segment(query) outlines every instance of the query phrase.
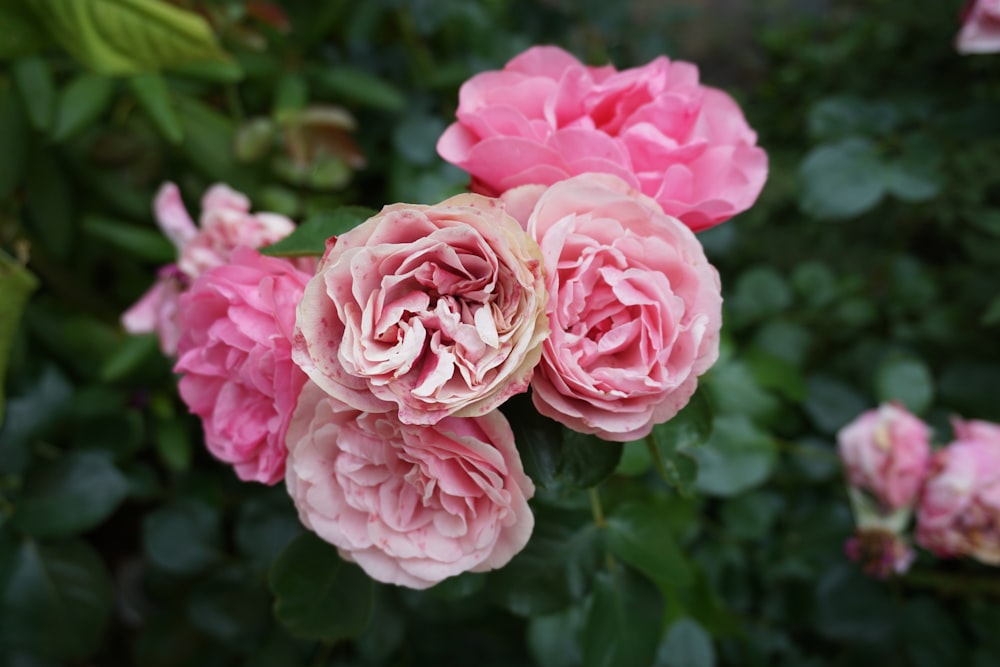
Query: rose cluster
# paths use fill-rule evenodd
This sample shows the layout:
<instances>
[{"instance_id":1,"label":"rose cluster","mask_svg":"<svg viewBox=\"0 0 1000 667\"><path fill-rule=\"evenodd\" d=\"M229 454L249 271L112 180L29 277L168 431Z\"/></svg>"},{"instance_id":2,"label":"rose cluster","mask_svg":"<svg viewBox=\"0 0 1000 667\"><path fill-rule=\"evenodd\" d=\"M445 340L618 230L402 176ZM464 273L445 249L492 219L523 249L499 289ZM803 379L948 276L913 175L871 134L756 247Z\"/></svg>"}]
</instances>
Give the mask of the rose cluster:
<instances>
[{"instance_id":1,"label":"rose cluster","mask_svg":"<svg viewBox=\"0 0 1000 667\"><path fill-rule=\"evenodd\" d=\"M212 187L202 202L201 229L189 219L174 185L165 186L154 203L158 222L178 247L179 259L123 318L128 331L158 333L163 351L176 356L180 396L202 421L208 449L244 479L270 484L284 480L304 524L379 581L423 589L457 573L500 568L527 543L531 533L533 483L525 474L510 424L497 408L511 396L530 390L535 409L570 429L620 443L644 437L688 403L700 377L718 358L721 321L721 283L694 233L751 206L766 177L766 157L736 104L723 92L700 85L694 65L661 59L632 70L585 67L560 49L539 46L515 58L503 71L476 75L462 89L457 121L441 138L438 151L470 172L474 191L431 205L393 203L346 233L329 238L319 260L270 257L259 250L293 232L292 222L275 214L251 213L247 199L223 186Z\"/></svg>"},{"instance_id":2,"label":"rose cluster","mask_svg":"<svg viewBox=\"0 0 1000 667\"><path fill-rule=\"evenodd\" d=\"M915 556L904 534L912 512L916 513L916 543L940 557L970 557L989 565L1000 565L1000 424L953 418L954 441L932 452L929 426L899 405L885 404L876 409L862 414L838 432L838 450L844 466L858 531L847 543L848 554L876 576L905 572Z\"/></svg>"}]
</instances>

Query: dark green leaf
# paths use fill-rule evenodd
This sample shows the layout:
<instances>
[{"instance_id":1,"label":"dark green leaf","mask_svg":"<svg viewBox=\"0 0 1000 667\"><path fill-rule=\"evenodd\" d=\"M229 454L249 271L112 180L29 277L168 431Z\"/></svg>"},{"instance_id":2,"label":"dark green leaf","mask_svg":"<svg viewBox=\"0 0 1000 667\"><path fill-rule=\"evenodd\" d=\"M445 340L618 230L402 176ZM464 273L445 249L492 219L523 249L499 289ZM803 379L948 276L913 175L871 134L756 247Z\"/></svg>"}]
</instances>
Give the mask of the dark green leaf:
<instances>
[{"instance_id":1,"label":"dark green leaf","mask_svg":"<svg viewBox=\"0 0 1000 667\"><path fill-rule=\"evenodd\" d=\"M184 95L176 95L173 100L185 140L179 145L192 164L209 178L224 182L240 190L247 190L246 185L249 176L245 167L237 162L234 154L235 124L230 118L198 100Z\"/></svg>"},{"instance_id":2,"label":"dark green leaf","mask_svg":"<svg viewBox=\"0 0 1000 667\"><path fill-rule=\"evenodd\" d=\"M56 94L54 78L48 63L39 56L31 56L12 63L11 71L27 113L28 118L32 126L39 132L47 132L51 126L55 110Z\"/></svg>"},{"instance_id":3,"label":"dark green leaf","mask_svg":"<svg viewBox=\"0 0 1000 667\"><path fill-rule=\"evenodd\" d=\"M21 181L26 163L30 132L26 116L16 88L0 80L0 146L5 147L0 153L0 200L8 198Z\"/></svg>"},{"instance_id":4,"label":"dark green leaf","mask_svg":"<svg viewBox=\"0 0 1000 667\"><path fill-rule=\"evenodd\" d=\"M11 523L19 530L35 537L65 537L86 531L98 525L114 512L127 495L127 481L108 456L99 452L73 452L54 463L33 471L27 479Z\"/></svg>"},{"instance_id":5,"label":"dark green leaf","mask_svg":"<svg viewBox=\"0 0 1000 667\"><path fill-rule=\"evenodd\" d=\"M799 173L802 188L799 203L802 210L818 218L834 220L852 218L873 208L884 196L886 189L886 171L873 143L866 139L852 137L836 143L821 145L809 153L800 166Z\"/></svg>"},{"instance_id":6,"label":"dark green leaf","mask_svg":"<svg viewBox=\"0 0 1000 667\"><path fill-rule=\"evenodd\" d=\"M111 78L96 74L82 73L64 86L59 93L54 124L51 134L53 141L59 142L69 138L92 125L108 109L114 94L114 82Z\"/></svg>"},{"instance_id":7,"label":"dark green leaf","mask_svg":"<svg viewBox=\"0 0 1000 667\"><path fill-rule=\"evenodd\" d=\"M897 616L887 588L863 574L853 563L842 563L827 571L817 582L814 601L815 627L824 636L834 641L876 642L882 640L892 632Z\"/></svg>"},{"instance_id":8,"label":"dark green leaf","mask_svg":"<svg viewBox=\"0 0 1000 667\"><path fill-rule=\"evenodd\" d=\"M808 394L803 406L807 413L821 430L826 433L833 433L868 407L868 403L863 396L852 387L844 382L832 377L821 375L814 375L807 379Z\"/></svg>"},{"instance_id":9,"label":"dark green leaf","mask_svg":"<svg viewBox=\"0 0 1000 667\"><path fill-rule=\"evenodd\" d=\"M544 616L536 616L530 619L527 632L527 643L536 663L548 667L576 667L582 663L581 648L577 639L583 625L583 615L579 607L572 607L560 613Z\"/></svg>"},{"instance_id":10,"label":"dark green leaf","mask_svg":"<svg viewBox=\"0 0 1000 667\"><path fill-rule=\"evenodd\" d=\"M437 141L445 130L445 122L439 117L412 113L408 113L397 126L393 134L393 145L397 152L408 162L418 165L429 165L438 159L436 148Z\"/></svg>"},{"instance_id":11,"label":"dark green leaf","mask_svg":"<svg viewBox=\"0 0 1000 667\"><path fill-rule=\"evenodd\" d=\"M710 636L697 621L687 618L682 618L672 624L663 640L658 647L654 667L715 667L715 653Z\"/></svg>"},{"instance_id":12,"label":"dark green leaf","mask_svg":"<svg viewBox=\"0 0 1000 667\"><path fill-rule=\"evenodd\" d=\"M534 408L528 394L519 394L508 400L501 407L513 430L517 447L523 463L526 474L539 486L544 487L554 484L558 472L562 447L562 428L557 422L541 415Z\"/></svg>"},{"instance_id":13,"label":"dark green leaf","mask_svg":"<svg viewBox=\"0 0 1000 667\"><path fill-rule=\"evenodd\" d=\"M89 215L82 220L82 227L85 233L111 244L133 256L153 262L168 263L176 258L177 250L159 231L100 216Z\"/></svg>"},{"instance_id":14,"label":"dark green leaf","mask_svg":"<svg viewBox=\"0 0 1000 667\"><path fill-rule=\"evenodd\" d=\"M621 459L623 447L622 443L605 441L595 436L578 433L568 428L563 428L562 447L558 472L558 476L573 486L579 488L589 488L597 485L613 472Z\"/></svg>"},{"instance_id":15,"label":"dark green leaf","mask_svg":"<svg viewBox=\"0 0 1000 667\"><path fill-rule=\"evenodd\" d=\"M142 528L144 549L151 563L164 570L176 574L191 574L200 571L217 562L221 556L220 516L215 509L201 502L184 500L161 506L145 516Z\"/></svg>"},{"instance_id":16,"label":"dark green leaf","mask_svg":"<svg viewBox=\"0 0 1000 667\"><path fill-rule=\"evenodd\" d=\"M282 122L286 115L301 111L309 101L309 91L308 84L305 78L298 73L285 73L279 79L276 87L272 115L278 123Z\"/></svg>"},{"instance_id":17,"label":"dark green leaf","mask_svg":"<svg viewBox=\"0 0 1000 667\"><path fill-rule=\"evenodd\" d=\"M875 376L876 394L879 401L899 401L910 411L919 414L925 412L931 405L934 395L933 379L928 366L918 359L892 355L885 360L878 368Z\"/></svg>"},{"instance_id":18,"label":"dark green leaf","mask_svg":"<svg viewBox=\"0 0 1000 667\"><path fill-rule=\"evenodd\" d=\"M690 565L675 541L667 515L657 503L647 502L642 504L630 504L619 507L607 520L608 544L612 553L640 571L657 583L670 586L686 585L692 581Z\"/></svg>"},{"instance_id":19,"label":"dark green leaf","mask_svg":"<svg viewBox=\"0 0 1000 667\"><path fill-rule=\"evenodd\" d=\"M907 202L922 202L932 199L942 191L944 176L941 166L941 157L945 148L936 144L923 135L912 135L904 142L902 154L887 164L887 188L896 197Z\"/></svg>"},{"instance_id":20,"label":"dark green leaf","mask_svg":"<svg viewBox=\"0 0 1000 667\"><path fill-rule=\"evenodd\" d=\"M764 491L756 491L739 496L728 501L722 506L722 520L728 534L738 539L755 540L763 539L771 529L778 518L779 513L783 507L782 498L772 493Z\"/></svg>"},{"instance_id":21,"label":"dark green leaf","mask_svg":"<svg viewBox=\"0 0 1000 667\"><path fill-rule=\"evenodd\" d=\"M401 111L405 105L406 99L396 88L366 71L347 66L317 68L313 77L318 89L340 101L353 102L357 104L387 111Z\"/></svg>"},{"instance_id":22,"label":"dark green leaf","mask_svg":"<svg viewBox=\"0 0 1000 667\"><path fill-rule=\"evenodd\" d=\"M7 2L0 3L0 26L4 26L0 33L0 61L26 56L42 51L51 41L40 24L26 7L21 2Z\"/></svg>"},{"instance_id":23,"label":"dark green leaf","mask_svg":"<svg viewBox=\"0 0 1000 667\"><path fill-rule=\"evenodd\" d=\"M3 425L0 431L0 473L17 474L26 469L29 459L29 445L33 439L44 434L60 424L73 395L74 388L53 363L45 366L35 379L18 396L8 399Z\"/></svg>"},{"instance_id":24,"label":"dark green leaf","mask_svg":"<svg viewBox=\"0 0 1000 667\"><path fill-rule=\"evenodd\" d=\"M373 210L358 206L346 206L312 216L301 223L293 233L276 243L261 249L261 254L288 257L318 255L323 254L327 240L351 230L375 214Z\"/></svg>"},{"instance_id":25,"label":"dark green leaf","mask_svg":"<svg viewBox=\"0 0 1000 667\"><path fill-rule=\"evenodd\" d=\"M236 519L235 537L237 546L246 559L261 570L266 570L270 568L275 559L288 544L303 531L303 527L287 494L283 487L276 493L256 496L247 500L240 505Z\"/></svg>"},{"instance_id":26,"label":"dark green leaf","mask_svg":"<svg viewBox=\"0 0 1000 667\"><path fill-rule=\"evenodd\" d=\"M209 577L200 580L187 601L187 614L192 625L209 636L223 642L253 642L269 621L269 595L261 580L248 571L238 566L229 566L212 573Z\"/></svg>"},{"instance_id":27,"label":"dark green leaf","mask_svg":"<svg viewBox=\"0 0 1000 667\"><path fill-rule=\"evenodd\" d=\"M743 321L754 321L772 317L787 309L792 304L792 292L783 276L771 267L754 267L742 273L738 278L734 295L726 302Z\"/></svg>"},{"instance_id":28,"label":"dark green leaf","mask_svg":"<svg viewBox=\"0 0 1000 667\"><path fill-rule=\"evenodd\" d=\"M220 48L207 21L197 14L158 0L75 0L68 2L61 0L23 0L45 26L52 37L75 58L89 68L102 73L116 75L158 70L188 63L207 61L227 61L228 57Z\"/></svg>"},{"instance_id":29,"label":"dark green leaf","mask_svg":"<svg viewBox=\"0 0 1000 667\"><path fill-rule=\"evenodd\" d=\"M599 573L595 580L593 593L582 636L584 667L616 667L628 665L648 665L652 663L660 636L663 603L656 591L633 576L626 568L618 567L613 570Z\"/></svg>"},{"instance_id":30,"label":"dark green leaf","mask_svg":"<svg viewBox=\"0 0 1000 667\"><path fill-rule=\"evenodd\" d=\"M129 79L129 84L140 106L152 121L154 125L163 137L173 144L180 144L184 137L184 131L179 117L173 105L170 92L162 75L152 72L133 75Z\"/></svg>"},{"instance_id":31,"label":"dark green leaf","mask_svg":"<svg viewBox=\"0 0 1000 667\"><path fill-rule=\"evenodd\" d=\"M740 415L729 415L716 418L712 436L706 445L693 451L693 455L698 462L697 488L705 493L722 496L733 496L761 484L769 477L777 459L776 446L770 437L755 426L747 417Z\"/></svg>"},{"instance_id":32,"label":"dark green leaf","mask_svg":"<svg viewBox=\"0 0 1000 667\"><path fill-rule=\"evenodd\" d=\"M107 382L116 382L127 377L148 360L160 355L158 336L154 334L126 336L118 349L105 359L100 371L100 378Z\"/></svg>"},{"instance_id":33,"label":"dark green leaf","mask_svg":"<svg viewBox=\"0 0 1000 667\"><path fill-rule=\"evenodd\" d=\"M95 652L101 641L111 613L112 605L111 583L104 565L97 553L86 543L75 541L49 546L27 540L20 543L0 545L0 646L22 649L66 660L79 660Z\"/></svg>"},{"instance_id":34,"label":"dark green leaf","mask_svg":"<svg viewBox=\"0 0 1000 667\"><path fill-rule=\"evenodd\" d=\"M25 179L26 193L26 221L35 236L52 255L59 259L65 259L73 246L75 234L74 223L74 200L71 180L54 154L50 150L36 149L30 155Z\"/></svg>"},{"instance_id":35,"label":"dark green leaf","mask_svg":"<svg viewBox=\"0 0 1000 667\"><path fill-rule=\"evenodd\" d=\"M10 352L20 325L22 312L31 294L37 287L37 281L31 273L0 251L0 425L3 424L5 410L4 381Z\"/></svg>"},{"instance_id":36,"label":"dark green leaf","mask_svg":"<svg viewBox=\"0 0 1000 667\"><path fill-rule=\"evenodd\" d=\"M903 610L901 633L902 643L914 667L938 667L944 665L968 665L968 641L963 632L952 609L941 602L927 597L908 600Z\"/></svg>"},{"instance_id":37,"label":"dark green leaf","mask_svg":"<svg viewBox=\"0 0 1000 667\"><path fill-rule=\"evenodd\" d=\"M357 637L365 630L372 612L373 596L373 582L358 566L342 561L334 547L308 532L295 539L283 552L271 570L269 580L271 589L275 596L274 612L279 621L295 636L332 642L343 639Z\"/></svg>"}]
</instances>

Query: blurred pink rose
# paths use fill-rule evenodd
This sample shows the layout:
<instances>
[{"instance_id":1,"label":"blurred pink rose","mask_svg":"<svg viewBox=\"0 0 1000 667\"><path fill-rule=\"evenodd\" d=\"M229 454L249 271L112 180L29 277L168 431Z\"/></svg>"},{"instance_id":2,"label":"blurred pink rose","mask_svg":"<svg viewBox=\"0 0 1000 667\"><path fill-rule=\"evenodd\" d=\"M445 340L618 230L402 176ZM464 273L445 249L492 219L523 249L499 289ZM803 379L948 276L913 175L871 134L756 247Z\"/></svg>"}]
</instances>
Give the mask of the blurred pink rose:
<instances>
[{"instance_id":1,"label":"blurred pink rose","mask_svg":"<svg viewBox=\"0 0 1000 667\"><path fill-rule=\"evenodd\" d=\"M718 273L708 262L695 235L676 219L663 213L658 204L613 175L583 174L547 187L525 186L508 192L503 199L541 248L550 298L548 308L552 333L543 346L542 358L532 382L532 399L538 411L577 431L614 441L628 441L646 436L654 425L670 419L687 403L697 387L697 378L718 359L722 301Z\"/></svg>"},{"instance_id":2,"label":"blurred pink rose","mask_svg":"<svg viewBox=\"0 0 1000 667\"><path fill-rule=\"evenodd\" d=\"M962 19L962 26L956 38L956 48L961 54L991 53L1000 51L1000 0L972 0L964 7Z\"/></svg>"},{"instance_id":3,"label":"blurred pink rose","mask_svg":"<svg viewBox=\"0 0 1000 667\"><path fill-rule=\"evenodd\" d=\"M767 176L767 158L737 104L726 92L700 84L696 65L660 57L644 66L617 72L612 66L586 67L568 53L556 47L533 47L510 61L501 71L488 71L474 76L461 87L457 121L444 132L437 145L440 156L472 174L472 190L494 196L526 183L547 185L583 172L611 173L659 202L663 210L696 231L712 227L749 208L759 195Z\"/></svg>"},{"instance_id":4,"label":"blurred pink rose","mask_svg":"<svg viewBox=\"0 0 1000 667\"><path fill-rule=\"evenodd\" d=\"M912 506L916 501L918 491L926 473L931 452L929 430L926 424L897 404L883 404L876 410L867 411L842 428L837 435L838 451L850 484L871 494L885 510L895 510Z\"/></svg>"},{"instance_id":5,"label":"blurred pink rose","mask_svg":"<svg viewBox=\"0 0 1000 667\"><path fill-rule=\"evenodd\" d=\"M239 478L273 485L283 477L286 452L284 441L290 418L306 376L291 360L291 341L294 329L296 306L311 275L298 269L288 260L263 256L251 248L239 247L230 256L229 263L206 270L179 299L178 325L181 331L175 372L184 374L179 383L179 393L191 411L202 419L207 447L220 460L233 464Z\"/></svg>"},{"instance_id":6,"label":"blurred pink rose","mask_svg":"<svg viewBox=\"0 0 1000 667\"><path fill-rule=\"evenodd\" d=\"M466 571L484 571L501 567L526 545L532 531L534 519L527 502L535 490L523 470L509 425L498 410L473 418L447 417L433 426L403 425L394 414L359 412L337 401L310 382L302 392L288 432L287 485L303 523L337 548L344 559L357 562L371 577L380 581L421 589Z\"/></svg>"},{"instance_id":7,"label":"blurred pink rose","mask_svg":"<svg viewBox=\"0 0 1000 667\"><path fill-rule=\"evenodd\" d=\"M882 528L860 528L845 542L845 552L848 557L859 564L865 573L876 578L884 579L892 574L901 575L907 572L915 559L916 554L904 537L890 530Z\"/></svg>"},{"instance_id":8,"label":"blurred pink rose","mask_svg":"<svg viewBox=\"0 0 1000 667\"><path fill-rule=\"evenodd\" d=\"M156 283L122 316L123 327L130 333L158 333L161 350L167 355L175 354L180 332L177 323L177 299L190 283L207 269L228 262L231 252L238 246L257 248L273 243L287 236L295 227L287 217L272 213L249 214L250 202L244 195L222 184L213 185L203 197L200 229L196 227L185 208L176 184L165 183L154 200L154 214L161 229L177 248L179 256L177 263L161 269Z\"/></svg>"},{"instance_id":9,"label":"blurred pink rose","mask_svg":"<svg viewBox=\"0 0 1000 667\"><path fill-rule=\"evenodd\" d=\"M498 201L467 193L433 206L398 204L385 207L380 213L338 238L325 255L299 306L294 353L295 360L326 392L359 410L375 413L399 409L399 419L409 424L432 424L450 415L473 416L488 412L514 394L526 390L549 328L544 308L547 299L539 249Z\"/></svg>"},{"instance_id":10,"label":"blurred pink rose","mask_svg":"<svg viewBox=\"0 0 1000 667\"><path fill-rule=\"evenodd\" d=\"M932 459L929 474L921 495L917 513L917 542L939 556L946 557L969 556L989 565L1000 565L1000 442L994 439L957 440L936 452Z\"/></svg>"},{"instance_id":11,"label":"blurred pink rose","mask_svg":"<svg viewBox=\"0 0 1000 667\"><path fill-rule=\"evenodd\" d=\"M955 440L976 440L1000 443L1000 424L977 420L964 420L955 416L952 420L952 424L955 435Z\"/></svg>"}]
</instances>

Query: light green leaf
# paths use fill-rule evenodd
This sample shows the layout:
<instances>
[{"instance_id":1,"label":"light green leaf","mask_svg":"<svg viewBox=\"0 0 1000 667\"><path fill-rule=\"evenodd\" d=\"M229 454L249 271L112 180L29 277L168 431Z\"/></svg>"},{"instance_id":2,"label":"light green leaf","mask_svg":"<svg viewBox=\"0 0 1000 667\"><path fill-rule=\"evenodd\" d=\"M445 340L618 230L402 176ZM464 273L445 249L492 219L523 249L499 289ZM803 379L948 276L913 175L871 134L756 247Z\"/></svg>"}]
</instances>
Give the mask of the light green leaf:
<instances>
[{"instance_id":1,"label":"light green leaf","mask_svg":"<svg viewBox=\"0 0 1000 667\"><path fill-rule=\"evenodd\" d=\"M117 75L160 70L174 66L204 61L225 62L230 59L219 46L208 22L196 13L182 9L161 0L23 0L45 26L50 35L77 60L92 70L106 74Z\"/></svg>"},{"instance_id":2,"label":"light green leaf","mask_svg":"<svg viewBox=\"0 0 1000 667\"><path fill-rule=\"evenodd\" d=\"M114 94L114 80L100 74L82 73L63 87L58 98L54 125L51 135L53 141L60 142L71 137L94 123L109 106Z\"/></svg>"},{"instance_id":3,"label":"light green leaf","mask_svg":"<svg viewBox=\"0 0 1000 667\"><path fill-rule=\"evenodd\" d=\"M276 243L261 249L262 254L282 257L315 256L323 254L327 240L351 230L375 214L374 210L358 206L346 206L312 216L299 224L294 232Z\"/></svg>"},{"instance_id":4,"label":"light green leaf","mask_svg":"<svg viewBox=\"0 0 1000 667\"><path fill-rule=\"evenodd\" d=\"M852 137L836 143L822 145L811 151L800 165L799 174L801 182L800 207L803 211L820 219L839 220L855 217L873 208L884 196L886 189L886 171L874 144L869 140L857 137Z\"/></svg>"},{"instance_id":5,"label":"light green leaf","mask_svg":"<svg viewBox=\"0 0 1000 667\"><path fill-rule=\"evenodd\" d=\"M271 570L269 578L270 587L275 596L274 614L287 630L296 637L321 640L330 642L359 636L368 625L373 605L373 582L358 566L341 560L335 547L319 539L315 534L307 532L298 537L284 550Z\"/></svg>"},{"instance_id":6,"label":"light green leaf","mask_svg":"<svg viewBox=\"0 0 1000 667\"><path fill-rule=\"evenodd\" d=\"M14 62L11 67L11 71L27 113L28 118L32 126L39 132L47 132L51 126L55 110L56 92L54 77L47 61L39 56L30 56Z\"/></svg>"}]
</instances>

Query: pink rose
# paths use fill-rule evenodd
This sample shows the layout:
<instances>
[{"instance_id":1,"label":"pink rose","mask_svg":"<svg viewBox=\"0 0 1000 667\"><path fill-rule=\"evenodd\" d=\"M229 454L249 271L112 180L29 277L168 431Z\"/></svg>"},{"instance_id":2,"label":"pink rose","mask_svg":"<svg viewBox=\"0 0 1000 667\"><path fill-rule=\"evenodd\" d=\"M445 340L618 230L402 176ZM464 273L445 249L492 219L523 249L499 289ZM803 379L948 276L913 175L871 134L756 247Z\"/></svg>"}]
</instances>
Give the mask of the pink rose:
<instances>
[{"instance_id":1,"label":"pink rose","mask_svg":"<svg viewBox=\"0 0 1000 667\"><path fill-rule=\"evenodd\" d=\"M431 427L402 424L393 413L371 413L352 410L310 383L303 389L288 432L288 461L286 482L303 524L337 547L343 559L357 562L374 580L422 589L465 571L479 572L501 567L526 545L533 527L533 516L527 503L535 488L523 471L510 426L498 410L473 418L447 417Z\"/></svg>"},{"instance_id":2,"label":"pink rose","mask_svg":"<svg viewBox=\"0 0 1000 667\"><path fill-rule=\"evenodd\" d=\"M161 350L167 355L174 355L181 332L177 323L177 299L190 283L207 269L227 262L234 248L241 246L256 248L273 243L287 236L295 227L287 217L272 213L249 214L250 202L245 196L222 184L213 185L202 199L201 228L196 227L185 208L176 184L165 183L154 200L154 214L161 229L177 248L179 255L177 263L161 270L156 283L122 317L123 326L130 333L158 333Z\"/></svg>"},{"instance_id":3,"label":"pink rose","mask_svg":"<svg viewBox=\"0 0 1000 667\"><path fill-rule=\"evenodd\" d=\"M175 372L185 373L179 382L179 393L191 411L202 419L207 447L220 460L233 464L238 478L274 484L283 477L286 452L284 442L290 418L306 376L291 360L291 343L295 320L295 308L311 275L298 269L288 260L263 256L250 248L238 247L230 254L229 263L206 270L179 299L178 325L181 330Z\"/></svg>"},{"instance_id":4,"label":"pink rose","mask_svg":"<svg viewBox=\"0 0 1000 667\"><path fill-rule=\"evenodd\" d=\"M963 54L988 53L1000 51L1000 0L970 0L963 11L962 26L956 38L956 49Z\"/></svg>"},{"instance_id":5,"label":"pink rose","mask_svg":"<svg viewBox=\"0 0 1000 667\"><path fill-rule=\"evenodd\" d=\"M678 218L696 232L715 225L752 206L767 177L767 155L756 144L757 137L733 99L723 91L699 84L697 66L660 57L644 66L617 72L612 66L588 67L557 47L533 47L510 61L503 70L480 73L461 86L457 119L438 140L439 155L472 174L472 190L494 196L526 183L548 185L585 171L616 174L632 187L657 200L665 213Z\"/></svg>"},{"instance_id":6,"label":"pink rose","mask_svg":"<svg viewBox=\"0 0 1000 667\"><path fill-rule=\"evenodd\" d=\"M539 249L498 201L467 193L433 206L398 204L385 207L380 213L340 237L324 256L299 305L294 354L295 360L322 389L355 409L371 412L399 411L399 419L408 424L432 424L450 415L473 416L488 412L514 394L526 390L548 329L545 307L546 299Z\"/></svg>"},{"instance_id":7,"label":"pink rose","mask_svg":"<svg viewBox=\"0 0 1000 667\"><path fill-rule=\"evenodd\" d=\"M1000 565L1000 442L994 439L957 440L936 452L932 458L929 474L922 492L917 512L917 542L937 555L944 557L969 556L989 565Z\"/></svg>"},{"instance_id":8,"label":"pink rose","mask_svg":"<svg viewBox=\"0 0 1000 667\"><path fill-rule=\"evenodd\" d=\"M926 472L930 455L929 429L926 424L897 404L883 404L876 410L867 411L842 428L837 435L838 451L850 484L871 494L885 510L896 510L913 505Z\"/></svg>"},{"instance_id":9,"label":"pink rose","mask_svg":"<svg viewBox=\"0 0 1000 667\"><path fill-rule=\"evenodd\" d=\"M527 231L541 246L550 298L548 309L552 333L543 346L542 358L532 382L533 402L538 411L577 431L614 441L627 441L645 437L655 424L670 419L686 404L697 387L697 380L718 358L722 303L718 273L707 261L700 243L688 228L664 212L655 201L630 188L626 182L607 174L583 174L548 187L526 186L508 192L502 199L519 216L527 215Z\"/></svg>"},{"instance_id":10,"label":"pink rose","mask_svg":"<svg viewBox=\"0 0 1000 667\"><path fill-rule=\"evenodd\" d=\"M892 531L882 528L865 528L857 530L845 543L845 552L848 557L859 564L865 573L876 578L885 579L891 574L902 575L907 571L915 559L916 554L904 537Z\"/></svg>"},{"instance_id":11,"label":"pink rose","mask_svg":"<svg viewBox=\"0 0 1000 667\"><path fill-rule=\"evenodd\" d=\"M952 420L952 424L956 440L976 440L1000 443L1000 424L977 420L964 420L955 416Z\"/></svg>"}]
</instances>

